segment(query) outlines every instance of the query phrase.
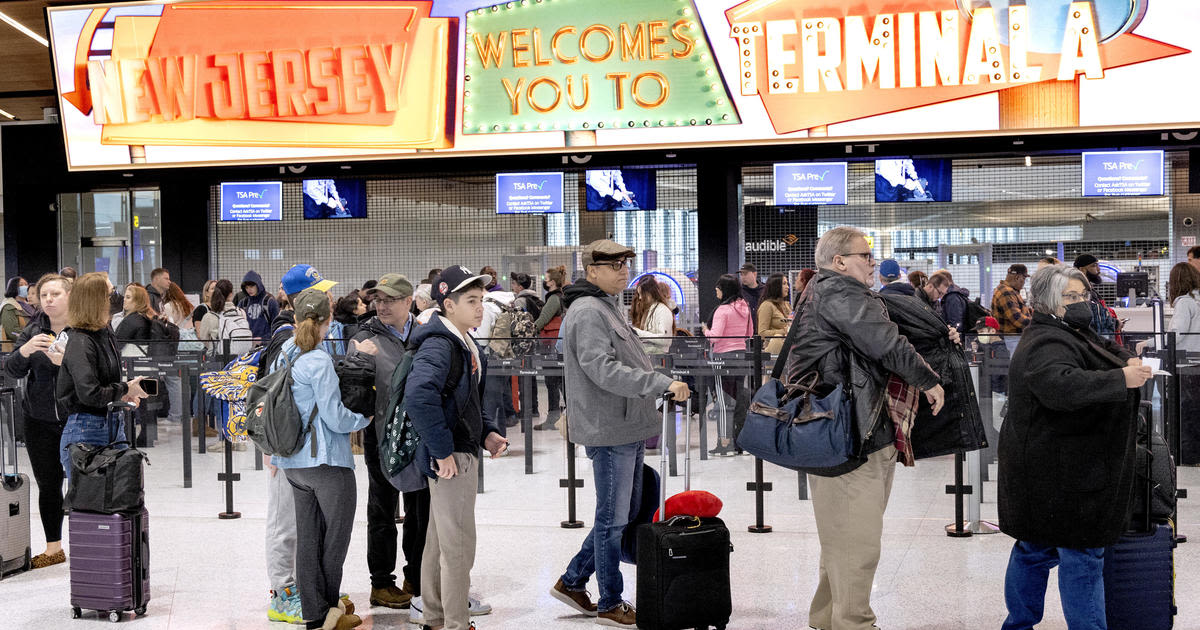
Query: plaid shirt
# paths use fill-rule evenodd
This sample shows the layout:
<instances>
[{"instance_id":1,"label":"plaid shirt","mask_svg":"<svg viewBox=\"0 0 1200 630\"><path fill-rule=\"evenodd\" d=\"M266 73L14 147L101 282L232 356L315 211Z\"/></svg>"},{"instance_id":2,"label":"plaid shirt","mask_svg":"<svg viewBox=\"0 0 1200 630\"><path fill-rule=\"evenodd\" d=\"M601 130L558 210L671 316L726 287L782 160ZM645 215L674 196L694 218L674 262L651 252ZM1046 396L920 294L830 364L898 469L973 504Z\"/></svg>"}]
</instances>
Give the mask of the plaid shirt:
<instances>
[{"instance_id":1,"label":"plaid shirt","mask_svg":"<svg viewBox=\"0 0 1200 630\"><path fill-rule=\"evenodd\" d=\"M1000 282L994 292L991 305L993 315L996 319L1000 326L999 333L1015 334L1019 333L1032 322L1032 309L1024 303L1018 292L1007 284L1006 280Z\"/></svg>"},{"instance_id":2,"label":"plaid shirt","mask_svg":"<svg viewBox=\"0 0 1200 630\"><path fill-rule=\"evenodd\" d=\"M890 374L887 386L887 403L889 414L895 425L895 446L898 452L898 462L905 466L914 466L915 462L911 438L912 429L916 419L920 395L919 391L895 374Z\"/></svg>"}]
</instances>

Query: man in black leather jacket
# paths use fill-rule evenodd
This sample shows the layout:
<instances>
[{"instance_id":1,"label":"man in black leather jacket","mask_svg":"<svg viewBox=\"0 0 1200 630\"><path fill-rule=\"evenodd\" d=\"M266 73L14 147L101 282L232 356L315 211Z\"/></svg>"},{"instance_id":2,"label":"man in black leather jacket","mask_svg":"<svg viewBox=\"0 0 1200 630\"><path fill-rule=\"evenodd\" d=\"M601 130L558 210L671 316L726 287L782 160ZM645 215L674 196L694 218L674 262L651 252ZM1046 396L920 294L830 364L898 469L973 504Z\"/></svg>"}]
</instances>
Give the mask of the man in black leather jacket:
<instances>
[{"instance_id":1,"label":"man in black leather jacket","mask_svg":"<svg viewBox=\"0 0 1200 630\"><path fill-rule=\"evenodd\" d=\"M874 257L863 233L853 228L839 227L826 232L816 246L815 257L819 271L806 288L798 304L793 326L799 327L789 335L796 339L786 365L787 382L794 382L802 374L817 369L824 384L849 384L855 414L857 457L841 467L808 472L812 501L822 550L818 587L810 606L808 625L821 630L863 630L872 628L876 618L869 604L872 584L881 549L883 515L890 493L896 460L895 429L887 408L887 382L892 373L925 393L936 415L943 405L944 394L937 375L891 322L882 298L870 290L875 272Z\"/></svg>"}]
</instances>

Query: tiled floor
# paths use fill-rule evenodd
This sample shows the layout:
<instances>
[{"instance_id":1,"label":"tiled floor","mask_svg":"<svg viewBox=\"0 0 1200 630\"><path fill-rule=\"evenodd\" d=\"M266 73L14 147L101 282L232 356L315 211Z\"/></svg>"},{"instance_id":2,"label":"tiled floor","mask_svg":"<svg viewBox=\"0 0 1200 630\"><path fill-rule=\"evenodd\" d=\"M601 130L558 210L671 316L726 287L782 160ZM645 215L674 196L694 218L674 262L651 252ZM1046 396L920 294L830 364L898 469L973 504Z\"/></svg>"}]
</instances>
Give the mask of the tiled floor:
<instances>
[{"instance_id":1,"label":"tiled floor","mask_svg":"<svg viewBox=\"0 0 1200 630\"><path fill-rule=\"evenodd\" d=\"M265 473L253 470L253 450L235 453L235 469L244 476L235 486L235 508L243 514L238 520L217 520L224 507L223 486L215 477L224 460L220 452L194 456L195 486L183 489L179 430L150 451L146 496L151 518L151 600L147 616L132 622L137 629L289 628L266 621L267 587L264 556ZM874 605L883 629L999 628L1004 615L1003 574L1012 540L1001 534L963 539L948 539L942 527L953 520L953 501L943 490L952 480L952 459L942 458L899 469L886 518L883 553L876 579ZM587 531L562 529L558 524L567 516L566 497L558 482L565 472L564 446L556 432L535 432L534 475L525 475L521 434L513 430L513 455L485 462L486 492L478 498L479 541L472 590L494 606L493 614L475 619L480 629L594 628L590 620L577 616L546 594ZM774 630L806 628L807 603L815 586L818 546L810 503L798 499L796 474L767 465L766 477L775 487L766 497L766 522L775 528L772 534L751 534L745 530L754 520L753 494L745 490L754 468L751 457L693 461L693 488L711 490L725 501L723 515L733 534L732 570L734 613L729 628ZM60 565L11 577L0 583L0 627L42 629L112 627L93 613L78 622L70 619L68 566ZM356 526L342 584L364 615L364 628L407 628L407 612L367 607L369 583L365 557L366 475L359 457ZM1200 629L1200 500L1180 502L1180 530L1195 539L1176 552L1178 611L1176 629ZM590 526L593 506L590 468L580 449L578 469L587 486L579 493L579 515ZM1053 577L1047 596L1047 629L1065 629ZM1181 487L1200 488L1200 468L1180 469ZM984 517L995 518L994 482L985 485ZM625 566L626 598L634 600L634 568ZM34 514L34 554L43 549L43 534ZM672 491L682 487L678 478L669 481Z\"/></svg>"}]
</instances>

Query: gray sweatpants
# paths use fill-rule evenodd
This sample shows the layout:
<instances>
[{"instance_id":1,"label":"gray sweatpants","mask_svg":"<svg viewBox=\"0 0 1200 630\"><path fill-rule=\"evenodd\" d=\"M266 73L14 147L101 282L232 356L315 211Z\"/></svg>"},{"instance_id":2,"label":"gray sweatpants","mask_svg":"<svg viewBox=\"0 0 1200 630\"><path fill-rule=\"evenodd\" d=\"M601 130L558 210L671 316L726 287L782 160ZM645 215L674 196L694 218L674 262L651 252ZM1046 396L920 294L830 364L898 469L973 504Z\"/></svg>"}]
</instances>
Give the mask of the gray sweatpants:
<instances>
[{"instance_id":1,"label":"gray sweatpants","mask_svg":"<svg viewBox=\"0 0 1200 630\"><path fill-rule=\"evenodd\" d=\"M287 478L294 491L297 531L296 577L300 591L303 616L309 628L321 627L330 609L338 605L344 564L353 530L356 499L355 477L352 468L322 465L316 467L287 469Z\"/></svg>"},{"instance_id":2,"label":"gray sweatpants","mask_svg":"<svg viewBox=\"0 0 1200 630\"><path fill-rule=\"evenodd\" d=\"M423 599L425 623L432 627L444 624L444 630L466 630L469 626L469 602L470 573L475 559L476 543L475 508L478 485L478 459L475 455L455 452L453 456L459 473L452 479L435 478L429 481L430 501L430 515L422 561L421 590Z\"/></svg>"},{"instance_id":3,"label":"gray sweatpants","mask_svg":"<svg viewBox=\"0 0 1200 630\"><path fill-rule=\"evenodd\" d=\"M294 493L283 469L278 469L275 475L271 476L268 468L267 510L266 523L266 559L270 588L277 593L282 594L284 589L295 585L296 545L296 517Z\"/></svg>"}]
</instances>

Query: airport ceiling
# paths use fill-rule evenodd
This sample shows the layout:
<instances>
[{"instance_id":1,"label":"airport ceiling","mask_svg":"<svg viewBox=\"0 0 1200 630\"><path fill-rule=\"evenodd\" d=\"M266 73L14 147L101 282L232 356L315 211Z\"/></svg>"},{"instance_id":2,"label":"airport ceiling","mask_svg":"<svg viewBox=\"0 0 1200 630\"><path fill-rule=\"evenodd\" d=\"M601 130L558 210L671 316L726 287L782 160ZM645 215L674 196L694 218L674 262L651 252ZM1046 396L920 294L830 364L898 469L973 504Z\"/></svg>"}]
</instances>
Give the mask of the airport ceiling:
<instances>
[{"instance_id":1,"label":"airport ceiling","mask_svg":"<svg viewBox=\"0 0 1200 630\"><path fill-rule=\"evenodd\" d=\"M0 69L0 109L19 120L43 120L43 108L56 108L50 53L48 48L17 28L11 22L21 25L44 39L47 33L44 13L45 6L52 3L42 0L0 1L0 12L9 19L0 18ZM1 116L0 123L11 119L7 116Z\"/></svg>"}]
</instances>

